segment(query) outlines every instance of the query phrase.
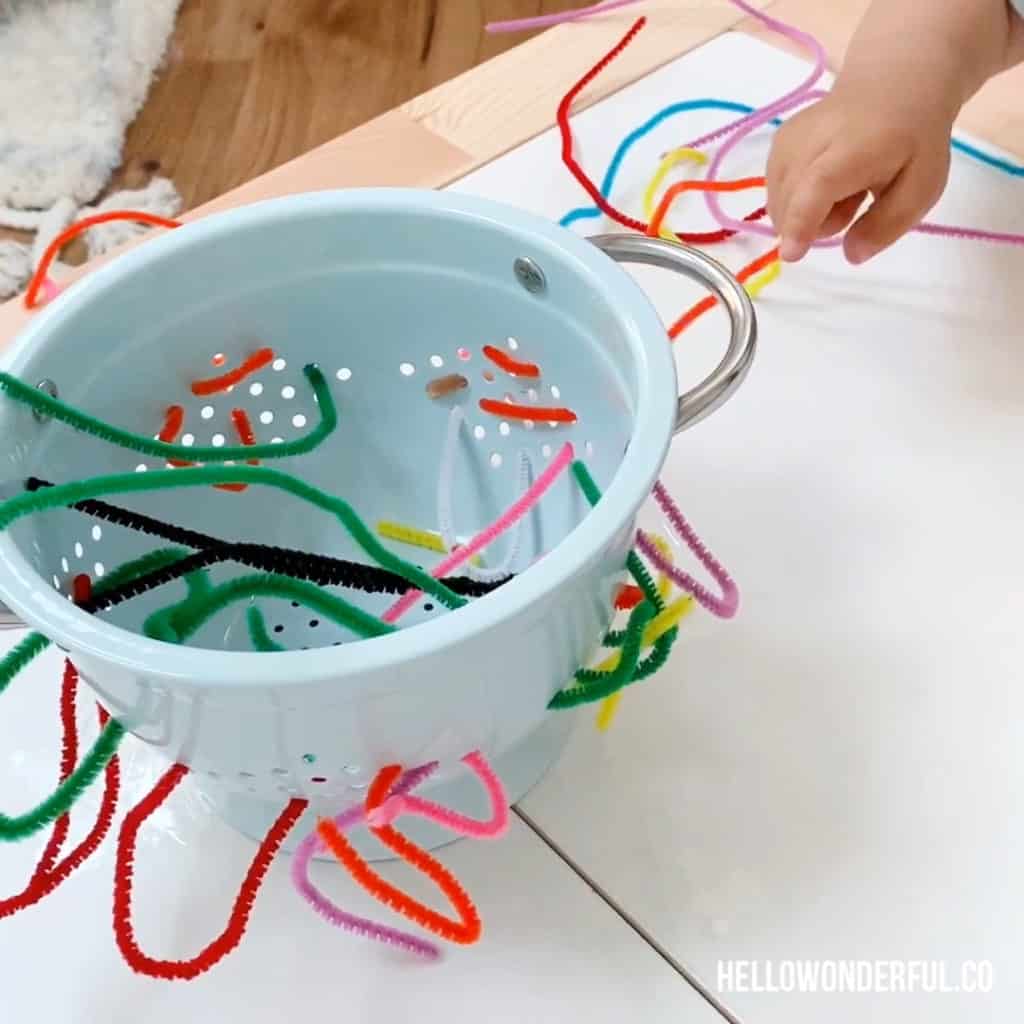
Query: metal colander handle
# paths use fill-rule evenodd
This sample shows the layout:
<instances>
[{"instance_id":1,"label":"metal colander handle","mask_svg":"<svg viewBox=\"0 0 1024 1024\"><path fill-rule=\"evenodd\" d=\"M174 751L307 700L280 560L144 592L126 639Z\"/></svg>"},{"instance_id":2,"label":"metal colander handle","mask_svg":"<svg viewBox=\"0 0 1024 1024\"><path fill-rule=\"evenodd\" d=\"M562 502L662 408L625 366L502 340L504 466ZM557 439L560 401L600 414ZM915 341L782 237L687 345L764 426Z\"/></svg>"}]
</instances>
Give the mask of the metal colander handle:
<instances>
[{"instance_id":1,"label":"metal colander handle","mask_svg":"<svg viewBox=\"0 0 1024 1024\"><path fill-rule=\"evenodd\" d=\"M593 235L589 240L617 262L643 264L680 273L710 290L719 300L727 312L732 325L728 348L715 370L700 384L679 397L675 433L690 427L713 412L729 399L742 382L750 367L756 350L757 326L753 303L743 287L726 267L695 248L658 238L625 234Z\"/></svg>"}]
</instances>

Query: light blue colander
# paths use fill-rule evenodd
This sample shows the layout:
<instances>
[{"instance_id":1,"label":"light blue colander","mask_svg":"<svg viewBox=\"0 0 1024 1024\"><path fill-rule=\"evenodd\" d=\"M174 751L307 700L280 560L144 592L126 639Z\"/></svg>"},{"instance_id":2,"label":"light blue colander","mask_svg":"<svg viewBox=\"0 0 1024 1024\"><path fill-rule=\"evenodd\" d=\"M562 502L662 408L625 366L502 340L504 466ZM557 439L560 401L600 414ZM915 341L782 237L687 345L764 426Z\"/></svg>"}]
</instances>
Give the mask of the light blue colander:
<instances>
[{"instance_id":1,"label":"light blue colander","mask_svg":"<svg viewBox=\"0 0 1024 1024\"><path fill-rule=\"evenodd\" d=\"M305 434L318 418L302 366L316 362L328 377L341 415L338 430L314 453L273 465L349 501L369 525L383 519L435 530L439 463L454 400L463 405L452 500L460 535L478 532L518 497L523 456L534 477L567 439L605 492L593 512L567 473L525 523L515 553L516 579L455 613L423 601L396 635L361 641L285 600L260 600L266 621L287 653L253 654L242 607L214 617L187 647L162 644L139 635L145 617L183 596L179 582L95 617L65 599L74 574L98 574L161 545L152 538L66 509L31 517L0 537L0 597L16 615L67 650L102 702L133 734L195 770L228 819L250 834L262 833L289 796L302 795L323 810L350 801L385 763L417 764L438 758L445 766L433 795L467 812L479 810L454 765L463 754L479 748L494 760L514 801L537 780L559 749L568 716L547 713L549 699L597 647L609 623L637 515L663 463L672 434L707 414L732 393L751 363L755 340L754 312L746 293L720 265L695 250L636 235L582 240L546 221L507 207L455 194L397 190L360 190L289 197L208 218L145 243L77 284L32 321L4 360L5 368L33 385L49 381L63 400L129 430L153 436L171 402L185 406L185 431L197 444L236 443L229 410L244 405L261 442ZM275 491L254 487L243 495L196 489L123 498L120 505L224 539L254 541L366 561L332 518ZM679 271L716 292L733 320L728 352L709 380L680 400L664 327L639 287L613 260L641 262ZM55 482L161 466L0 400L0 494L18 494L30 475ZM230 365L260 346L273 347L279 359L226 395L193 399L187 387L222 353ZM479 411L482 398L571 407L579 416L573 426L504 421ZM541 380L512 379L480 357L486 343L541 365ZM428 398L427 383L451 373L463 374L470 386L447 399ZM378 614L394 599L346 591L343 596ZM440 556L393 545L397 552L430 568ZM211 570L215 582L250 571L229 563ZM506 549L487 552L487 564L501 563Z\"/></svg>"}]
</instances>

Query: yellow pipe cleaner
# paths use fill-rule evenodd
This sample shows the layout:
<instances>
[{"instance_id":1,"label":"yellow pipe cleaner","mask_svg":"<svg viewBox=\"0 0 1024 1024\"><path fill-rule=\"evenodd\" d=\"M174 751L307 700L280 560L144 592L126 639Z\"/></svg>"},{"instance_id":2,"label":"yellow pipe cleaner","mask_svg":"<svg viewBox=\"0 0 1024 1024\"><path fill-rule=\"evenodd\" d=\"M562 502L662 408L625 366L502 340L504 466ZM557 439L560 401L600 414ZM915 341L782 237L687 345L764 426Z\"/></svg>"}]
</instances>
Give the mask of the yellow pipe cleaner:
<instances>
[{"instance_id":1,"label":"yellow pipe cleaner","mask_svg":"<svg viewBox=\"0 0 1024 1024\"><path fill-rule=\"evenodd\" d=\"M744 286L752 299L758 298L763 290L777 280L781 274L782 266L782 262L777 260L760 274L749 281Z\"/></svg>"},{"instance_id":2,"label":"yellow pipe cleaner","mask_svg":"<svg viewBox=\"0 0 1024 1024\"><path fill-rule=\"evenodd\" d=\"M377 531L380 536L406 545L447 555L449 553L440 534L433 531L426 530L391 521L380 521L377 525ZM478 566L482 564L480 556L474 556L471 560L473 565Z\"/></svg>"}]
</instances>

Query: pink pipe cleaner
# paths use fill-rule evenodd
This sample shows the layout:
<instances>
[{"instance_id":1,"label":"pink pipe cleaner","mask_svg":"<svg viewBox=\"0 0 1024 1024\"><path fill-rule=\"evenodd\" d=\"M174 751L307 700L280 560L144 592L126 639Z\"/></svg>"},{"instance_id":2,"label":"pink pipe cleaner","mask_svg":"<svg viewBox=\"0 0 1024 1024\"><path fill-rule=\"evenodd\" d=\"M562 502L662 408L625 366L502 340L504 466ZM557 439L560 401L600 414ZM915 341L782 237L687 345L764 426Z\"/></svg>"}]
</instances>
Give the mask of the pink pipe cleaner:
<instances>
[{"instance_id":1,"label":"pink pipe cleaner","mask_svg":"<svg viewBox=\"0 0 1024 1024\"><path fill-rule=\"evenodd\" d=\"M729 573L715 558L699 538L663 485L659 481L654 488L654 496L674 531L707 570L721 589L721 597L714 594L688 574L676 568L670 560L666 559L652 539L642 531L637 532L637 545L643 554L663 573L669 576L678 587L691 595L710 612L724 619L735 617L739 604L739 591Z\"/></svg>"},{"instance_id":2,"label":"pink pipe cleaner","mask_svg":"<svg viewBox=\"0 0 1024 1024\"><path fill-rule=\"evenodd\" d=\"M811 73L801 84L772 103L697 139L687 144L687 148L699 148L742 129L747 129L740 138L744 137L761 125L771 120L785 108L787 104L808 93L820 80L827 68L827 53L823 45L814 36L764 13L743 0L731 0L737 7L769 28L808 50L813 56L814 64Z\"/></svg>"},{"instance_id":3,"label":"pink pipe cleaner","mask_svg":"<svg viewBox=\"0 0 1024 1024\"><path fill-rule=\"evenodd\" d=\"M345 911L321 893L309 879L309 864L321 844L315 829L296 849L291 866L291 877L294 886L316 913L333 925L369 939L391 945L427 959L436 960L441 956L439 946L413 934L386 926ZM424 781L438 766L434 763L406 772L393 789L393 794L401 796ZM346 810L334 818L335 825L344 832L361 823L366 813L361 803Z\"/></svg>"},{"instance_id":4,"label":"pink pipe cleaner","mask_svg":"<svg viewBox=\"0 0 1024 1024\"><path fill-rule=\"evenodd\" d=\"M464 816L431 801L411 795L397 794L391 797L379 808L368 816L368 822L371 826L391 824L396 818L404 814L415 814L450 830L474 839L496 839L507 831L510 818L510 810L506 794L500 781L483 755L478 750L461 759L479 779L489 796L492 810L491 818L484 822Z\"/></svg>"},{"instance_id":5,"label":"pink pipe cleaner","mask_svg":"<svg viewBox=\"0 0 1024 1024\"><path fill-rule=\"evenodd\" d=\"M564 23L578 21L636 4L641 0L607 0L607 2L597 3L590 7L545 15L513 20L491 22L485 25L485 31L491 34L515 32L545 28Z\"/></svg>"},{"instance_id":6,"label":"pink pipe cleaner","mask_svg":"<svg viewBox=\"0 0 1024 1024\"><path fill-rule=\"evenodd\" d=\"M574 458L574 448L568 441L555 458L533 484L498 520L478 534L467 544L453 552L430 572L435 579L448 575L484 548L490 545L501 535L532 510L539 501L569 466ZM382 621L392 624L410 610L422 596L422 592L411 588L383 614Z\"/></svg>"}]
</instances>

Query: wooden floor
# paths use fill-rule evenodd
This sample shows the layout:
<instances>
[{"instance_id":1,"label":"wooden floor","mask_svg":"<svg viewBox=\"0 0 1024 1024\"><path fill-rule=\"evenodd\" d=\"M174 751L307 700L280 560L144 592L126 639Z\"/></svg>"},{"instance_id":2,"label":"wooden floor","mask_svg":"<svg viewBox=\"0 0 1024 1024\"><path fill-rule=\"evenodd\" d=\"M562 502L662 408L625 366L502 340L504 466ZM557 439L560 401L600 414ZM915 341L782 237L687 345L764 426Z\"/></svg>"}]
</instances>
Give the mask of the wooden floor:
<instances>
[{"instance_id":1,"label":"wooden floor","mask_svg":"<svg viewBox=\"0 0 1024 1024\"><path fill-rule=\"evenodd\" d=\"M174 180L189 209L375 116L524 40L524 34L487 36L482 27L490 20L522 17L588 5L592 0L184 0L166 65L141 114L128 133L124 162L113 187L137 187L158 171Z\"/></svg>"}]
</instances>

